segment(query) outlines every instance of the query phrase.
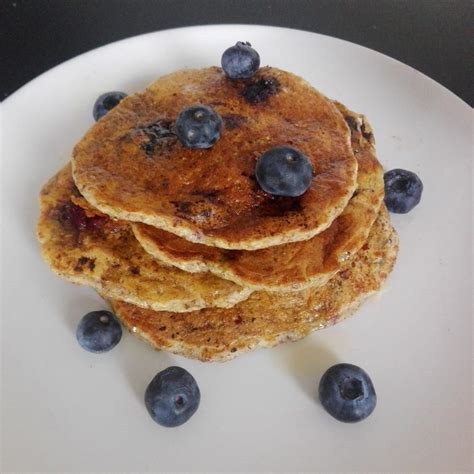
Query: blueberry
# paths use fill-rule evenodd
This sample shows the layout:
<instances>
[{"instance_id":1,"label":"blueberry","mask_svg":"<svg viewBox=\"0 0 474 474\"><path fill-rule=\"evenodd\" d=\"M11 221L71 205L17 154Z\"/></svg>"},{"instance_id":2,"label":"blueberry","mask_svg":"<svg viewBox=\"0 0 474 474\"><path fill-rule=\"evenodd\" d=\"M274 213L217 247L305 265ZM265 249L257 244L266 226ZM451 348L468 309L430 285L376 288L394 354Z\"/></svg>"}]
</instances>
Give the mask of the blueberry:
<instances>
[{"instance_id":1,"label":"blueberry","mask_svg":"<svg viewBox=\"0 0 474 474\"><path fill-rule=\"evenodd\" d=\"M338 420L344 422L357 422L363 420L371 414L376 405L376 394L371 380L367 373L359 367L351 364L342 363L333 366L327 370L321 379L319 386L319 398L323 406L328 413Z\"/></svg>"},{"instance_id":2,"label":"blueberry","mask_svg":"<svg viewBox=\"0 0 474 474\"><path fill-rule=\"evenodd\" d=\"M419 177L413 172L401 169L393 169L384 174L385 192L385 203L389 211L394 213L405 214L412 210L420 201L423 190L423 184Z\"/></svg>"},{"instance_id":3,"label":"blueberry","mask_svg":"<svg viewBox=\"0 0 474 474\"><path fill-rule=\"evenodd\" d=\"M241 94L249 104L256 104L261 103L265 101L278 92L280 87L279 81L275 78L269 77L261 77L251 81L247 82L241 93Z\"/></svg>"},{"instance_id":4,"label":"blueberry","mask_svg":"<svg viewBox=\"0 0 474 474\"><path fill-rule=\"evenodd\" d=\"M116 316L110 312L102 310L88 313L81 320L76 331L76 336L79 343L84 349L90 352L97 353L107 352L117 345L121 339L122 335L122 328Z\"/></svg>"},{"instance_id":5,"label":"blueberry","mask_svg":"<svg viewBox=\"0 0 474 474\"><path fill-rule=\"evenodd\" d=\"M263 190L271 194L279 196L300 196L307 190L311 182L313 169L308 158L298 150L288 146L278 146L268 150L261 155L257 161L255 171L256 179Z\"/></svg>"},{"instance_id":6,"label":"blueberry","mask_svg":"<svg viewBox=\"0 0 474 474\"><path fill-rule=\"evenodd\" d=\"M163 426L170 427L178 426L189 420L199 407L200 399L200 390L193 376L183 368L174 366L166 369L158 373L153 379L148 386L145 393L145 405L150 415L155 422Z\"/></svg>"},{"instance_id":7,"label":"blueberry","mask_svg":"<svg viewBox=\"0 0 474 474\"><path fill-rule=\"evenodd\" d=\"M98 97L94 105L93 110L93 118L97 121L105 115L119 103L127 94L117 91L111 91L103 94Z\"/></svg>"},{"instance_id":8,"label":"blueberry","mask_svg":"<svg viewBox=\"0 0 474 474\"><path fill-rule=\"evenodd\" d=\"M223 53L221 60L222 67L226 75L231 79L246 79L251 77L258 71L260 64L260 59L259 55L251 46L250 42L237 42L236 45L229 48Z\"/></svg>"},{"instance_id":9,"label":"blueberry","mask_svg":"<svg viewBox=\"0 0 474 474\"><path fill-rule=\"evenodd\" d=\"M184 146L191 148L209 148L219 139L222 126L222 120L218 113L209 107L202 105L194 105L182 110L178 115L175 126L176 135Z\"/></svg>"},{"instance_id":10,"label":"blueberry","mask_svg":"<svg viewBox=\"0 0 474 474\"><path fill-rule=\"evenodd\" d=\"M92 230L101 228L105 222L106 217L100 216L94 216L88 217L84 209L71 202L67 202L58 209L58 221L67 228L76 230L77 231Z\"/></svg>"}]
</instances>

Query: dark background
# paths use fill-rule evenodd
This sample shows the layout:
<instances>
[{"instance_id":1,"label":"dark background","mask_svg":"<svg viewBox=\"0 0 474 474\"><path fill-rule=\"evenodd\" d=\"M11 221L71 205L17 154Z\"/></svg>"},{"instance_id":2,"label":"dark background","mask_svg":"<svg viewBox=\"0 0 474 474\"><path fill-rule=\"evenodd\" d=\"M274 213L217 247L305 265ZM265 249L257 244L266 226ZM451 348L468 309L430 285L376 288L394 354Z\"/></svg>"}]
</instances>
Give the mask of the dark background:
<instances>
[{"instance_id":1,"label":"dark background","mask_svg":"<svg viewBox=\"0 0 474 474\"><path fill-rule=\"evenodd\" d=\"M473 77L473 50L474 1L467 0L0 0L0 99L3 99L39 74L76 55L116 40L148 32L181 26L220 23L247 23L283 26L312 31L348 40L391 56L421 71L444 85L472 106L474 102Z\"/></svg>"}]
</instances>

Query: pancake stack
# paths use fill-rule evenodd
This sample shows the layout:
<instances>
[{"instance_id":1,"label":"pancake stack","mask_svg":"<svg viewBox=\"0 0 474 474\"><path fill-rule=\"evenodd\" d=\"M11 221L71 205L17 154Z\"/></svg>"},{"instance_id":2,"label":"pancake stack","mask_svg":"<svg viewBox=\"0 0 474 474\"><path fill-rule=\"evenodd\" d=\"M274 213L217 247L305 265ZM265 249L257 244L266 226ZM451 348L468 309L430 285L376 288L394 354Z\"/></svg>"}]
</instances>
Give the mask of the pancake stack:
<instances>
[{"instance_id":1,"label":"pancake stack","mask_svg":"<svg viewBox=\"0 0 474 474\"><path fill-rule=\"evenodd\" d=\"M54 272L75 283L89 285L104 297L127 328L157 348L205 361L226 361L246 351L304 337L312 331L333 324L353 313L367 297L379 290L394 264L399 244L384 203L383 169L376 157L372 130L366 118L325 97L296 75L275 68L263 67L249 80L229 80L219 67L179 71L159 79L142 92L128 97L95 124L74 148L71 161L46 184L41 191L38 236L44 258ZM313 168L313 178L307 191L299 197L274 196L261 189L255 177L255 162L266 150L279 145L290 145L307 155ZM209 149L185 148L174 134L174 122L181 109L198 103L210 106L221 116L224 124L219 140Z\"/></svg>"}]
</instances>

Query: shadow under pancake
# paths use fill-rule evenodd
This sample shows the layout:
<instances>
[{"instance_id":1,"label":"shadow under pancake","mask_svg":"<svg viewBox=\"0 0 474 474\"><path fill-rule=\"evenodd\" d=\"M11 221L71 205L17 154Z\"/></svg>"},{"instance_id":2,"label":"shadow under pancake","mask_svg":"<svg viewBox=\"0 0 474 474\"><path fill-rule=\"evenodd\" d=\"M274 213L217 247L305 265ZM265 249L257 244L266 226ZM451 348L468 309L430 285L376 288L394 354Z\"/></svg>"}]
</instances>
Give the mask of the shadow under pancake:
<instances>
[{"instance_id":1,"label":"shadow under pancake","mask_svg":"<svg viewBox=\"0 0 474 474\"><path fill-rule=\"evenodd\" d=\"M132 334L122 325L123 334L118 346L111 351L127 384L140 404L143 404L145 390L149 383L157 373L166 368L176 364L168 353L154 349L139 338ZM61 322L65 325L73 343L81 350L76 340L76 329L82 317L92 311L106 310L112 311L110 305L92 290L85 288L74 288L76 293L72 296L62 300L62 304L58 308L57 314L60 316Z\"/></svg>"},{"instance_id":2,"label":"shadow under pancake","mask_svg":"<svg viewBox=\"0 0 474 474\"><path fill-rule=\"evenodd\" d=\"M139 403L143 405L145 391L148 385L157 373L170 366L176 365L171 356L167 353L153 348L133 334L128 334L129 331L122 326L124 331L121 343L127 345L126 350L117 351L117 361L124 378Z\"/></svg>"},{"instance_id":3,"label":"shadow under pancake","mask_svg":"<svg viewBox=\"0 0 474 474\"><path fill-rule=\"evenodd\" d=\"M74 285L69 284L75 292L73 296L66 299L57 298L64 304L59 310L60 318L75 339L76 330L81 318L88 313L94 311L106 310L110 311L110 306L93 291L87 288L79 288ZM52 278L56 277L55 274Z\"/></svg>"},{"instance_id":4,"label":"shadow under pancake","mask_svg":"<svg viewBox=\"0 0 474 474\"><path fill-rule=\"evenodd\" d=\"M277 354L283 367L296 382L302 391L312 400L318 400L318 390L319 382L322 376L327 369L340 361L335 353L322 343L314 338L310 336L299 341L281 346Z\"/></svg>"}]
</instances>

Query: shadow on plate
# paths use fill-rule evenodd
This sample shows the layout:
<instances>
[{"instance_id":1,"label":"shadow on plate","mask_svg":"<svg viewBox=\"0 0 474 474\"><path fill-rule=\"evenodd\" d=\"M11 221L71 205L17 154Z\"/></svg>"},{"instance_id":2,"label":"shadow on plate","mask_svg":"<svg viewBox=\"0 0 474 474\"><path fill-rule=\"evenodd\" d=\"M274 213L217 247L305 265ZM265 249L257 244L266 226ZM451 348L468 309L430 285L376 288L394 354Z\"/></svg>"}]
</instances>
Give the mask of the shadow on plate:
<instances>
[{"instance_id":1,"label":"shadow on plate","mask_svg":"<svg viewBox=\"0 0 474 474\"><path fill-rule=\"evenodd\" d=\"M144 393L147 386L154 376L160 371L175 364L170 354L155 349L134 335L130 334L128 330L122 326L123 330L122 338L118 346L111 351L127 384L139 402L143 404ZM76 288L74 295L63 300L63 305L58 307L57 313L74 343L78 345L75 334L77 326L82 317L89 312L101 310L111 310L110 305L92 290L88 288Z\"/></svg>"},{"instance_id":2,"label":"shadow on plate","mask_svg":"<svg viewBox=\"0 0 474 474\"><path fill-rule=\"evenodd\" d=\"M281 365L296 382L301 389L311 400L318 400L318 390L319 380L327 369L340 361L335 353L319 341L312 337L307 337L299 341L286 344L280 347L280 351L278 351L279 361Z\"/></svg>"},{"instance_id":3,"label":"shadow on plate","mask_svg":"<svg viewBox=\"0 0 474 474\"><path fill-rule=\"evenodd\" d=\"M156 350L124 328L121 344L126 345L121 351L117 351L117 361L123 376L139 403L143 404L145 389L156 374L166 368L175 364L172 358L167 352Z\"/></svg>"},{"instance_id":4,"label":"shadow on plate","mask_svg":"<svg viewBox=\"0 0 474 474\"><path fill-rule=\"evenodd\" d=\"M66 326L71 335L75 338L76 329L79 322L84 315L91 311L110 310L109 305L103 300L92 290L85 287L81 288L68 283L75 291L73 296L66 299L57 299L62 302L63 306L59 308L58 313L62 321Z\"/></svg>"}]
</instances>

